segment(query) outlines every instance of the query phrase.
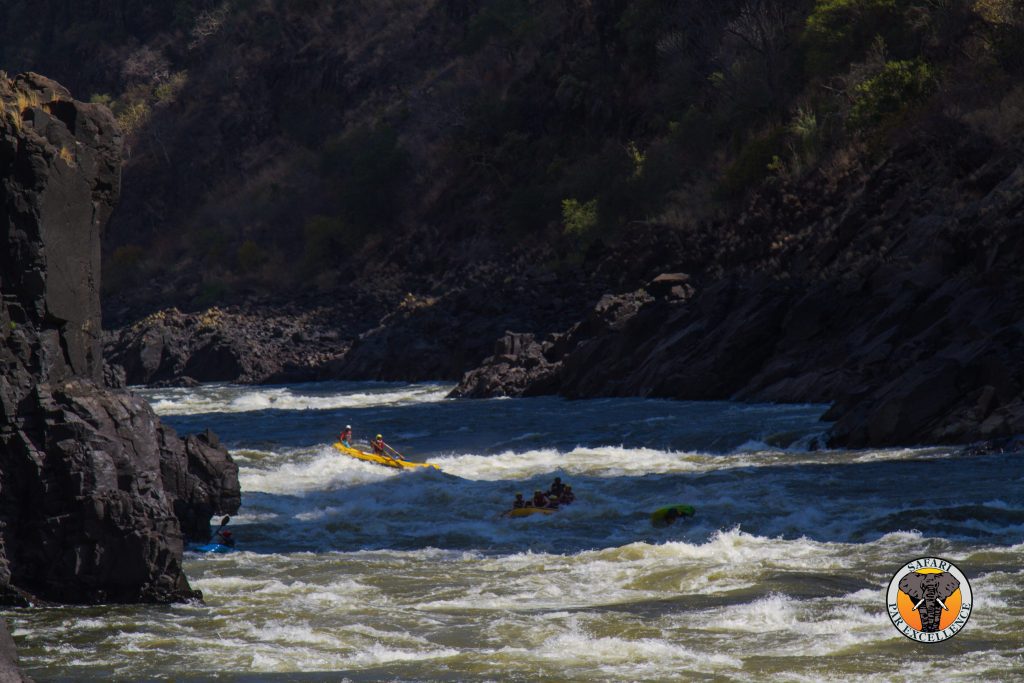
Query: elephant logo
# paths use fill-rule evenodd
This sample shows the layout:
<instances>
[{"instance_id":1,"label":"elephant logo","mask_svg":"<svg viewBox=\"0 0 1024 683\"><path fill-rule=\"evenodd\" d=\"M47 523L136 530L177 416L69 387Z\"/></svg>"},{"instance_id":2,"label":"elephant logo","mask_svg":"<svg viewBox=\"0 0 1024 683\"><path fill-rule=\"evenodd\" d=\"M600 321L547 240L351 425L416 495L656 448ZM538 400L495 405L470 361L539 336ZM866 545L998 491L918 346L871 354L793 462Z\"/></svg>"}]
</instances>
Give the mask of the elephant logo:
<instances>
[{"instance_id":1,"label":"elephant logo","mask_svg":"<svg viewBox=\"0 0 1024 683\"><path fill-rule=\"evenodd\" d=\"M940 642L953 636L963 628L969 618L973 603L973 597L967 577L953 563L940 558L922 557L905 564L890 581L887 598L889 616L895 627L905 636L916 641L926 643Z\"/></svg>"}]
</instances>

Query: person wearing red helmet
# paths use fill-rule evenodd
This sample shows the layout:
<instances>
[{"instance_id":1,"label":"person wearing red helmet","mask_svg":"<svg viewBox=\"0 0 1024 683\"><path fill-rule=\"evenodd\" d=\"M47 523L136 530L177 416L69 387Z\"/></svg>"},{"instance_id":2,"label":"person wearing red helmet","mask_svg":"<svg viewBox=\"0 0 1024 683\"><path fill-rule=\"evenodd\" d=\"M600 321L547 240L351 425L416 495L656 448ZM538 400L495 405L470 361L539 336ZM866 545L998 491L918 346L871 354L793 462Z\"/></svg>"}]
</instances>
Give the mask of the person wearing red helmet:
<instances>
[{"instance_id":1,"label":"person wearing red helmet","mask_svg":"<svg viewBox=\"0 0 1024 683\"><path fill-rule=\"evenodd\" d=\"M230 530L220 529L216 533L212 542L216 544L223 545L230 547L235 547L235 541L232 533Z\"/></svg>"}]
</instances>

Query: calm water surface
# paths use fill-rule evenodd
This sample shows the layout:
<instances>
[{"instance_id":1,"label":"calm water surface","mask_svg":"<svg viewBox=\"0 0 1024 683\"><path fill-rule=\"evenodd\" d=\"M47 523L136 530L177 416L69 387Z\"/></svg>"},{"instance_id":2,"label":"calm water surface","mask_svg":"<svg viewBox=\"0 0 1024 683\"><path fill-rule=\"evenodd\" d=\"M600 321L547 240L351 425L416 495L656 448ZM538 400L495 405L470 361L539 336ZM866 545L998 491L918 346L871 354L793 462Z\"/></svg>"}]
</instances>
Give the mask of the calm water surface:
<instances>
[{"instance_id":1,"label":"calm water surface","mask_svg":"<svg viewBox=\"0 0 1024 683\"><path fill-rule=\"evenodd\" d=\"M449 387L430 384L329 383L278 387L213 386L143 391L166 421L184 433L212 426L240 464L244 506L232 523L241 551L230 555L187 554L186 571L206 604L39 608L6 611L27 673L39 681L172 680L547 680L1024 681L1024 462L1019 455L959 456L951 449L832 451L808 449L824 429L821 405L780 406L617 399L570 402L552 398L473 401L443 399ZM885 588L902 563L927 554L955 561L971 581L976 605L966 629L946 643L924 647L898 635L885 614ZM357 440L380 432L409 458L436 462L443 471L398 472L346 458L329 447L345 422L354 425ZM555 475L573 485L578 502L548 517L501 518L516 493L546 488ZM697 516L666 529L652 528L648 514L659 506L682 501L697 506Z\"/></svg>"}]
</instances>

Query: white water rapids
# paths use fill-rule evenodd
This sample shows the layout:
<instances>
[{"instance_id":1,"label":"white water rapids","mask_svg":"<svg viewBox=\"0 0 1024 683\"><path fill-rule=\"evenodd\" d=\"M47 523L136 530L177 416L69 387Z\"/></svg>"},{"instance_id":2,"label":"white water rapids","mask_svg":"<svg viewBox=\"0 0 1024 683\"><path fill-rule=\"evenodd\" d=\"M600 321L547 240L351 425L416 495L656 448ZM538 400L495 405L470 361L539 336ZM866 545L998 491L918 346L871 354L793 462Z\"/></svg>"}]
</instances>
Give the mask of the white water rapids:
<instances>
[{"instance_id":1,"label":"white water rapids","mask_svg":"<svg viewBox=\"0 0 1024 683\"><path fill-rule=\"evenodd\" d=\"M36 681L123 680L662 680L821 681L1024 680L1024 464L1019 455L964 456L943 448L860 451L809 450L825 427L816 421L823 407L687 403L625 399L571 402L554 399L446 401L447 386L361 384L223 387L144 391L162 416L184 433L209 426L219 433L240 465L244 506L232 522L240 551L226 555L187 554L186 571L206 603L168 606L43 607L6 611L25 669ZM976 602L969 623L957 637L938 645L917 644L898 634L886 615L885 587L904 561L926 555L950 558L968 575ZM354 424L357 438L379 432L411 458L434 461L442 471L399 472L341 456L329 446L344 423ZM556 475L574 486L578 501L548 517L501 518L515 493L545 488ZM648 514L659 506L682 502L696 506L696 516L664 529L652 528Z\"/></svg>"}]
</instances>

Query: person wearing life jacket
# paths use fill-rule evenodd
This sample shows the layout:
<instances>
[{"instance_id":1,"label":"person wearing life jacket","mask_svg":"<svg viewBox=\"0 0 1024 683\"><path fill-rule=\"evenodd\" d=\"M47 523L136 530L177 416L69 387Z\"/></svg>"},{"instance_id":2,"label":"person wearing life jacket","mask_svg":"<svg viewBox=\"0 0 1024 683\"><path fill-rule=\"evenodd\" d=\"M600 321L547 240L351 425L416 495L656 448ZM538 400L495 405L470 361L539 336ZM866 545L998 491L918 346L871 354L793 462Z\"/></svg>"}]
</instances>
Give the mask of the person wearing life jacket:
<instances>
[{"instance_id":1,"label":"person wearing life jacket","mask_svg":"<svg viewBox=\"0 0 1024 683\"><path fill-rule=\"evenodd\" d=\"M339 439L340 443L348 448L352 448L351 442L352 438L352 429L351 425L346 425L340 434Z\"/></svg>"},{"instance_id":2,"label":"person wearing life jacket","mask_svg":"<svg viewBox=\"0 0 1024 683\"><path fill-rule=\"evenodd\" d=\"M541 489L537 489L534 493L534 500L530 501L530 506L537 508L557 508L558 504L556 501L545 496Z\"/></svg>"},{"instance_id":3,"label":"person wearing life jacket","mask_svg":"<svg viewBox=\"0 0 1024 683\"><path fill-rule=\"evenodd\" d=\"M556 477L553 482L549 490L547 495L557 500L560 498L566 486L561 481L560 477Z\"/></svg>"},{"instance_id":4,"label":"person wearing life jacket","mask_svg":"<svg viewBox=\"0 0 1024 683\"><path fill-rule=\"evenodd\" d=\"M566 505L570 504L575 500L575 496L570 485L565 485L563 489L562 493L558 500L560 504Z\"/></svg>"},{"instance_id":5,"label":"person wearing life jacket","mask_svg":"<svg viewBox=\"0 0 1024 683\"><path fill-rule=\"evenodd\" d=\"M371 442L371 446L375 454L380 456L386 455L385 450L385 444L383 438L381 434L377 434L375 439Z\"/></svg>"},{"instance_id":6,"label":"person wearing life jacket","mask_svg":"<svg viewBox=\"0 0 1024 683\"><path fill-rule=\"evenodd\" d=\"M517 493L512 507L515 509L518 508L523 508L527 507L527 501L523 497L523 493Z\"/></svg>"},{"instance_id":7,"label":"person wearing life jacket","mask_svg":"<svg viewBox=\"0 0 1024 683\"><path fill-rule=\"evenodd\" d=\"M232 532L229 530L222 529L217 531L213 538L212 543L223 545L230 547L235 547L235 541Z\"/></svg>"}]
</instances>

